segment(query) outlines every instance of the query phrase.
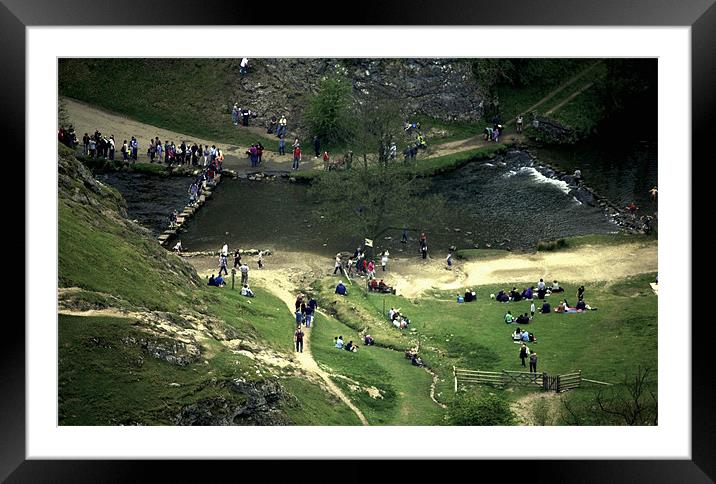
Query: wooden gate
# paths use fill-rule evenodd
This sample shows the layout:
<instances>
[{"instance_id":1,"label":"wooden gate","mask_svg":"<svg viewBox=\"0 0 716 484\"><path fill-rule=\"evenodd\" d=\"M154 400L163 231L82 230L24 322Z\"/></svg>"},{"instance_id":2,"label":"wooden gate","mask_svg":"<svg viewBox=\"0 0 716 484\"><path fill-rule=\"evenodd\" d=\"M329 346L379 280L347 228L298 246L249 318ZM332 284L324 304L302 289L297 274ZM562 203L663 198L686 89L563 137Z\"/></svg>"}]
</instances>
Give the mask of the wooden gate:
<instances>
[{"instance_id":1,"label":"wooden gate","mask_svg":"<svg viewBox=\"0 0 716 484\"><path fill-rule=\"evenodd\" d=\"M581 386L581 369L577 372L563 375L550 375L546 373L540 373L522 372L507 370L503 370L500 372L490 371L472 370L453 367L454 377L454 389L457 393L460 384L487 384L503 388L509 385L516 385L540 387L544 390L559 392L576 388Z\"/></svg>"}]
</instances>

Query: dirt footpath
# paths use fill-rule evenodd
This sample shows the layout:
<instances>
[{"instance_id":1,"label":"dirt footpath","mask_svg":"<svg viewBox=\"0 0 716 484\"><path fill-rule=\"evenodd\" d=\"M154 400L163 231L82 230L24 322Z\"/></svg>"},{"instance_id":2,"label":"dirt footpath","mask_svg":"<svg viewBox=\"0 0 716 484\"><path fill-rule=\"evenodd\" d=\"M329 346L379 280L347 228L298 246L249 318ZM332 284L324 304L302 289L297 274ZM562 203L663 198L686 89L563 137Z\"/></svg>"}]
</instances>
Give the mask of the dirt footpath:
<instances>
[{"instance_id":1,"label":"dirt footpath","mask_svg":"<svg viewBox=\"0 0 716 484\"><path fill-rule=\"evenodd\" d=\"M555 279L562 282L583 283L616 280L629 276L658 271L658 247L656 243L643 244L632 243L612 246L588 245L567 251L528 253L506 253L506 255L465 262L457 260L450 271L442 258L422 260L416 257L389 258L387 272L376 269L376 277L396 287L399 295L413 298L431 289L463 291L468 287L490 284L535 283L541 278L549 282ZM332 275L334 266L333 258L300 252L279 252L264 258L265 269L258 270L254 258L246 259L250 266L250 281L287 284L291 287L305 287L315 279ZM218 270L218 258L187 259L201 272ZM366 279L356 278L353 284L364 284Z\"/></svg>"},{"instance_id":2,"label":"dirt footpath","mask_svg":"<svg viewBox=\"0 0 716 484\"><path fill-rule=\"evenodd\" d=\"M262 172L290 172L292 163L292 139L286 139L286 155L281 156L273 152L265 152L260 168L251 168L250 161L245 153L249 146L221 143L176 132L133 120L124 116L97 108L69 98L63 98L68 116L74 126L80 141L85 132L91 134L98 130L103 134L114 135L118 153L124 139L129 140L135 135L139 143L138 161L149 161L146 154L150 140L156 137L163 141L169 140L178 145L184 140L204 145L215 145L223 150L225 155L224 168L236 171L241 174ZM302 142L303 155L299 171L322 169L323 161L313 156L312 146ZM262 129L257 127L238 127L235 129L247 129L256 134L258 139L266 146L266 141L258 136ZM278 138L275 145L266 147L278 150Z\"/></svg>"}]
</instances>

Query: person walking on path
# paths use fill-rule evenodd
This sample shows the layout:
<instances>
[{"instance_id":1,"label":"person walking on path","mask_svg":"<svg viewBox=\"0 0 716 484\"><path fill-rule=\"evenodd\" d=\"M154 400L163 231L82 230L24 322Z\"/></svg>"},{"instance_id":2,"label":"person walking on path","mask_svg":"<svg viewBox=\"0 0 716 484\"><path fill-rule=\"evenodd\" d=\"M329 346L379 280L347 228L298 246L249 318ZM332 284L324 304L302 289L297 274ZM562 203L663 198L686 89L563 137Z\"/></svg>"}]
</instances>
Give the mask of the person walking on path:
<instances>
[{"instance_id":1,"label":"person walking on path","mask_svg":"<svg viewBox=\"0 0 716 484\"><path fill-rule=\"evenodd\" d=\"M530 372L532 373L536 373L537 371L537 360L538 362L537 354L536 352L532 352L529 357L530 368Z\"/></svg>"},{"instance_id":2,"label":"person walking on path","mask_svg":"<svg viewBox=\"0 0 716 484\"><path fill-rule=\"evenodd\" d=\"M282 135L280 136L279 145L279 151L278 149L279 155L285 155L285 139L284 135Z\"/></svg>"},{"instance_id":3,"label":"person walking on path","mask_svg":"<svg viewBox=\"0 0 716 484\"><path fill-rule=\"evenodd\" d=\"M386 265L387 267L389 253L388 250L385 250L381 255L381 263L382 271L385 272L386 270Z\"/></svg>"},{"instance_id":4,"label":"person walking on path","mask_svg":"<svg viewBox=\"0 0 716 484\"><path fill-rule=\"evenodd\" d=\"M522 343L520 348L519 357L521 360L521 365L522 367L526 367L525 361L530 355L530 351L526 344Z\"/></svg>"},{"instance_id":5,"label":"person walking on path","mask_svg":"<svg viewBox=\"0 0 716 484\"><path fill-rule=\"evenodd\" d=\"M517 133L522 133L523 125L523 118L522 114L519 114L516 119L516 123Z\"/></svg>"},{"instance_id":6,"label":"person walking on path","mask_svg":"<svg viewBox=\"0 0 716 484\"><path fill-rule=\"evenodd\" d=\"M293 170L298 170L301 159L301 151L299 146L294 147L293 156Z\"/></svg>"},{"instance_id":7,"label":"person walking on path","mask_svg":"<svg viewBox=\"0 0 716 484\"><path fill-rule=\"evenodd\" d=\"M257 258L258 268L261 269L263 268L263 251L260 250L258 254L258 260Z\"/></svg>"},{"instance_id":8,"label":"person walking on path","mask_svg":"<svg viewBox=\"0 0 716 484\"><path fill-rule=\"evenodd\" d=\"M452 267L452 252L449 252L446 258L446 262L447 266L446 269L450 270Z\"/></svg>"},{"instance_id":9,"label":"person walking on path","mask_svg":"<svg viewBox=\"0 0 716 484\"><path fill-rule=\"evenodd\" d=\"M343 276L344 273L340 254L336 254L335 260L334 275L338 272L340 271Z\"/></svg>"},{"instance_id":10,"label":"person walking on path","mask_svg":"<svg viewBox=\"0 0 716 484\"><path fill-rule=\"evenodd\" d=\"M221 276L223 270L224 274L228 276L227 263L227 258L226 256L222 254L219 258L219 274L217 275Z\"/></svg>"},{"instance_id":11,"label":"person walking on path","mask_svg":"<svg viewBox=\"0 0 716 484\"><path fill-rule=\"evenodd\" d=\"M234 257L234 263L233 267L236 268L237 268L240 266L241 258L240 250L238 248L235 250Z\"/></svg>"},{"instance_id":12,"label":"person walking on path","mask_svg":"<svg viewBox=\"0 0 716 484\"><path fill-rule=\"evenodd\" d=\"M249 273L249 269L248 265L244 262L243 262L240 267L241 277L241 285L248 284Z\"/></svg>"},{"instance_id":13,"label":"person walking on path","mask_svg":"<svg viewBox=\"0 0 716 484\"><path fill-rule=\"evenodd\" d=\"M303 349L303 344L304 332L303 332L300 324L299 324L294 335L295 343L296 347L296 351L302 353Z\"/></svg>"}]
</instances>

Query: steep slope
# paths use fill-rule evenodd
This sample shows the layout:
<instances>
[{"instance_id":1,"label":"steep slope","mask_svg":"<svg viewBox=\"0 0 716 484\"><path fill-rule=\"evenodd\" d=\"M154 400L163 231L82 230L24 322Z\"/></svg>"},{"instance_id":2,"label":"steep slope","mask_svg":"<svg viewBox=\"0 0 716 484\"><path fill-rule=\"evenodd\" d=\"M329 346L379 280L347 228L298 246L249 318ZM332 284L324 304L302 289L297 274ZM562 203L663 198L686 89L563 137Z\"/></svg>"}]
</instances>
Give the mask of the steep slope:
<instances>
[{"instance_id":1,"label":"steep slope","mask_svg":"<svg viewBox=\"0 0 716 484\"><path fill-rule=\"evenodd\" d=\"M91 173L65 148L60 147L58 167L59 223L59 425L214 425L359 424L356 415L317 380L299 370L291 353L292 321L287 317L283 301L256 287L257 298L249 300L228 289L208 288L192 267L160 247L146 230L125 218L124 202L117 192L93 179Z\"/></svg>"}]
</instances>

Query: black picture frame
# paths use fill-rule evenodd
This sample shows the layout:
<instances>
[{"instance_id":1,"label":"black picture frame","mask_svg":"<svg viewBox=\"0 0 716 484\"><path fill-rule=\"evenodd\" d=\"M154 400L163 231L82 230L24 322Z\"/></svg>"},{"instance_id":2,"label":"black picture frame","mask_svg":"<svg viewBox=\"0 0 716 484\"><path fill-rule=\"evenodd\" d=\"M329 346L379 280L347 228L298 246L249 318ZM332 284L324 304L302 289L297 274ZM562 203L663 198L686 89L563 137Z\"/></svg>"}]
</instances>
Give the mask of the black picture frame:
<instances>
[{"instance_id":1,"label":"black picture frame","mask_svg":"<svg viewBox=\"0 0 716 484\"><path fill-rule=\"evenodd\" d=\"M351 8L350 15L339 8L322 9L319 17L314 15L318 10L303 5L282 7L296 11L282 20L291 26L382 25L437 25L633 26L691 26L692 106L692 153L695 160L700 153L704 161L714 158L708 152L716 123L716 0L686 0L667 2L660 0L625 1L621 0L515 0L500 3L498 9L489 1L422 2L394 0ZM275 25L277 4L273 2L231 2L224 0L151 1L115 0L109 2L30 0L1 0L0 5L0 39L3 73L1 77L2 133L15 146L25 146L25 86L26 26L59 26L156 25L156 18L164 25L187 24L187 12L201 12L195 25L246 25L249 18L253 25ZM10 482L127 482L140 480L154 470L161 471L162 480L186 480L198 467L196 463L169 461L158 462L26 460L25 433L25 327L10 318L5 318L3 348L0 354L0 479ZM529 473L519 479L558 482L713 482L716 477L715 425L708 392L713 385L707 351L695 350L704 345L687 315L680 323L686 331L692 328L692 460L613 460L534 461L529 463ZM480 474L493 469L504 471L504 463L497 461L480 461ZM16 243L24 242L24 223L16 210ZM230 470L234 462L213 463L212 471ZM330 478L330 468L341 464L337 460L327 467L321 466L320 474ZM30 304L30 295L25 292L25 305ZM678 324L673 320L662 324Z\"/></svg>"}]
</instances>

